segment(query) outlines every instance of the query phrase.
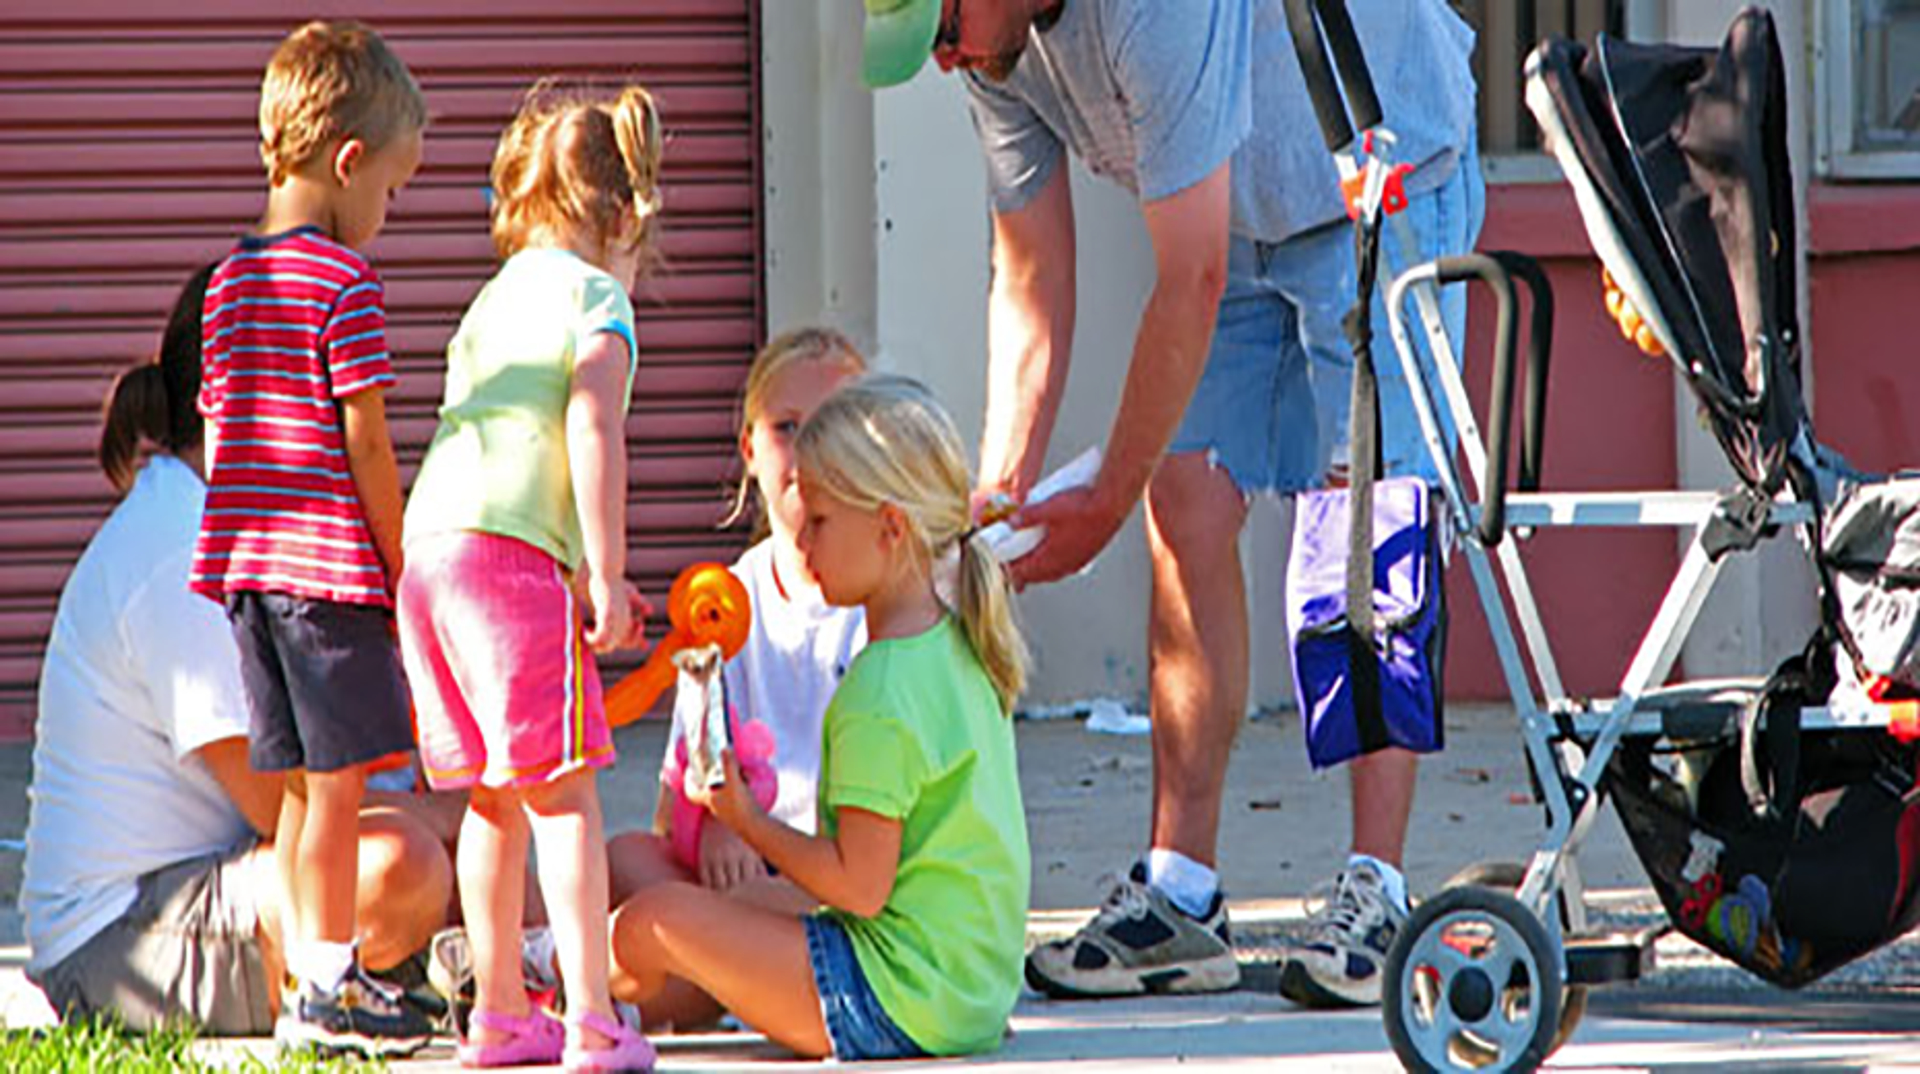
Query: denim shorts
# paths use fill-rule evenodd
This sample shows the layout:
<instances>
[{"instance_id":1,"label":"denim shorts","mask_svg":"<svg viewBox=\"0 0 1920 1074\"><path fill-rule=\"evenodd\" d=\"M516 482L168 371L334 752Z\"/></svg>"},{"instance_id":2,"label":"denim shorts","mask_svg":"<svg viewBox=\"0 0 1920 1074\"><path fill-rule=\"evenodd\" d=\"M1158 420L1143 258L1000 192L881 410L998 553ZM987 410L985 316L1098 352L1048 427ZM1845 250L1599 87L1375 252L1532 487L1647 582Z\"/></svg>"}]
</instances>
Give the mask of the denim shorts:
<instances>
[{"instance_id":1,"label":"denim shorts","mask_svg":"<svg viewBox=\"0 0 1920 1074\"><path fill-rule=\"evenodd\" d=\"M1321 485L1331 460L1346 457L1353 358L1341 322L1353 303L1356 285L1352 230L1340 222L1273 244L1234 235L1229 244L1227 280L1206 365L1169 453L1202 452L1232 477L1243 494L1289 494ZM1385 315L1384 296L1393 274L1411 264L1388 230L1374 304L1374 363L1380 384L1382 447L1389 474L1434 475ZM1404 213L1419 240L1419 261L1472 249L1484 214L1484 191L1476 155L1469 151L1439 188L1414 195ZM1465 335L1465 288L1452 286L1443 293L1443 318L1457 357ZM1411 333L1428 369L1423 334Z\"/></svg>"},{"instance_id":2,"label":"denim shorts","mask_svg":"<svg viewBox=\"0 0 1920 1074\"><path fill-rule=\"evenodd\" d=\"M816 914L803 919L812 971L819 996L824 1024L836 1058L842 1061L880 1060L924 1057L928 1055L892 1021L871 989L844 927L832 917Z\"/></svg>"}]
</instances>

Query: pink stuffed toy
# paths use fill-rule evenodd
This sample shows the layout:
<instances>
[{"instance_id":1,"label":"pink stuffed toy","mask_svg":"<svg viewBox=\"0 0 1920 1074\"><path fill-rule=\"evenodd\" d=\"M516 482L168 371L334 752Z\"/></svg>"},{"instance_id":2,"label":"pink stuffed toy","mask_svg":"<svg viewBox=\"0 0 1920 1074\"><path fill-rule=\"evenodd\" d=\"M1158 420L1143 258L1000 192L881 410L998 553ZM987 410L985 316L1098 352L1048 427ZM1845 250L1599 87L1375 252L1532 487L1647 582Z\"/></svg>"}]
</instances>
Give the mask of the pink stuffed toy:
<instances>
[{"instance_id":1,"label":"pink stuffed toy","mask_svg":"<svg viewBox=\"0 0 1920 1074\"><path fill-rule=\"evenodd\" d=\"M728 704L727 713L732 749L755 799L763 810L770 809L777 798L778 777L773 762L775 747L774 736L764 723L753 719L742 724L734 707ZM677 741L673 759L662 776L673 793L670 842L674 857L689 870L698 871L700 838L708 816L707 810L690 800L685 793L685 777L689 756L688 740L683 736Z\"/></svg>"}]
</instances>

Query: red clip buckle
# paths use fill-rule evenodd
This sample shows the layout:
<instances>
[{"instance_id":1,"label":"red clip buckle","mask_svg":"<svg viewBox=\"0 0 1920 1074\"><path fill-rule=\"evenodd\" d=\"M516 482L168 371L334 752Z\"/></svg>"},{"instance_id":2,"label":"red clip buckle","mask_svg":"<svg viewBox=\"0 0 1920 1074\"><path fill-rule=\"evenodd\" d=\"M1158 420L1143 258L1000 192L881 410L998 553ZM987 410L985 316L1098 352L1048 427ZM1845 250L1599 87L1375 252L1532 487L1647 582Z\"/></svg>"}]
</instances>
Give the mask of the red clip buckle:
<instances>
[{"instance_id":1,"label":"red clip buckle","mask_svg":"<svg viewBox=\"0 0 1920 1074\"><path fill-rule=\"evenodd\" d=\"M1914 698L1908 688L1886 677L1877 675L1869 678L1865 684L1865 692L1869 699L1889 710L1887 732L1903 745L1920 741L1920 701Z\"/></svg>"},{"instance_id":2,"label":"red clip buckle","mask_svg":"<svg viewBox=\"0 0 1920 1074\"><path fill-rule=\"evenodd\" d=\"M1907 700L1890 704L1888 731L1896 740L1903 744L1910 744L1920 739L1920 702Z\"/></svg>"},{"instance_id":3,"label":"red clip buckle","mask_svg":"<svg viewBox=\"0 0 1920 1074\"><path fill-rule=\"evenodd\" d=\"M1407 208L1407 200L1404 188L1404 178L1414 170L1412 165L1402 163L1393 167L1384 181L1381 204L1384 215L1394 215ZM1362 171L1340 182L1347 213L1350 219L1358 219L1366 185L1366 170ZM1372 136L1370 132L1365 136L1370 145Z\"/></svg>"}]
</instances>

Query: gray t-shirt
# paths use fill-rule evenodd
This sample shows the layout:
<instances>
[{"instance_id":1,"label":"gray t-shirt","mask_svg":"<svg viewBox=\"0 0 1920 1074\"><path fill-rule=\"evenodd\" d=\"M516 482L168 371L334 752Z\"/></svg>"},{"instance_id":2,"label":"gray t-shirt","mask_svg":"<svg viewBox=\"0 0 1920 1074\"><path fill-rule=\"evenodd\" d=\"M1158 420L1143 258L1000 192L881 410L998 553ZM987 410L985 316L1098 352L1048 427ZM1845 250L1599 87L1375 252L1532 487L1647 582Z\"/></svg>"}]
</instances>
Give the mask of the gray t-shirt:
<instances>
[{"instance_id":1,"label":"gray t-shirt","mask_svg":"<svg viewBox=\"0 0 1920 1074\"><path fill-rule=\"evenodd\" d=\"M1021 207L1045 185L1068 147L1095 174L1116 181L1146 202L1180 192L1232 158L1231 220L1234 234L1274 243L1341 217L1336 172L1317 125L1279 0L1067 0L1059 21L1047 31L1033 31L1025 54L1007 81L999 83L968 73L973 120L985 151L993 206L1001 212ZM1472 32L1442 0L1353 0L1349 8L1397 146L1393 159L1420 164L1409 191L1429 190L1446 179L1473 126Z\"/></svg>"}]
</instances>

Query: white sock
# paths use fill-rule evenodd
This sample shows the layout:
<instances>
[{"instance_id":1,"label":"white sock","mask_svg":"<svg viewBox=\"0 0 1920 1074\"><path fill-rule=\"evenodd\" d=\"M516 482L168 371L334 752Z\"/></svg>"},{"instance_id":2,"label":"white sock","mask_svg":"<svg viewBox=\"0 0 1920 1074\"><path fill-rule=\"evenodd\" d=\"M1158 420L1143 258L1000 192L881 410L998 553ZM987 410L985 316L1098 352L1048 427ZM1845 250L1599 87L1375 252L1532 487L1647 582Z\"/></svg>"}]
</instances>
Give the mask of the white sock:
<instances>
[{"instance_id":1,"label":"white sock","mask_svg":"<svg viewBox=\"0 0 1920 1074\"><path fill-rule=\"evenodd\" d=\"M1206 915L1218 890L1218 876L1215 870L1174 850L1156 847L1150 850L1146 860L1149 884L1163 893L1177 908L1197 919Z\"/></svg>"},{"instance_id":2,"label":"white sock","mask_svg":"<svg viewBox=\"0 0 1920 1074\"><path fill-rule=\"evenodd\" d=\"M288 971L300 980L329 991L336 989L345 978L355 962L357 945L351 942L297 941L288 945L286 960Z\"/></svg>"},{"instance_id":3,"label":"white sock","mask_svg":"<svg viewBox=\"0 0 1920 1074\"><path fill-rule=\"evenodd\" d=\"M1405 877L1398 868L1373 856L1355 852L1349 855L1348 869L1352 869L1362 864L1370 865L1382 878L1384 892L1388 899L1403 912L1410 912Z\"/></svg>"}]
</instances>

